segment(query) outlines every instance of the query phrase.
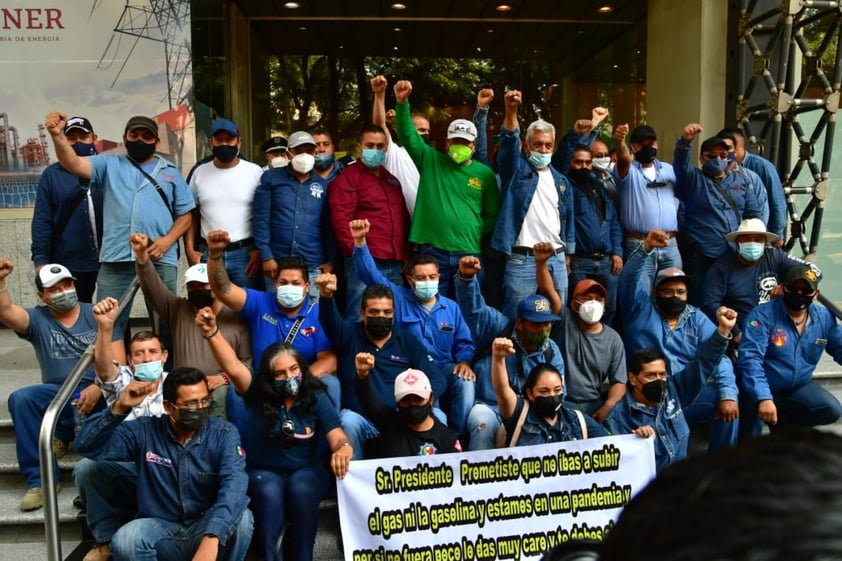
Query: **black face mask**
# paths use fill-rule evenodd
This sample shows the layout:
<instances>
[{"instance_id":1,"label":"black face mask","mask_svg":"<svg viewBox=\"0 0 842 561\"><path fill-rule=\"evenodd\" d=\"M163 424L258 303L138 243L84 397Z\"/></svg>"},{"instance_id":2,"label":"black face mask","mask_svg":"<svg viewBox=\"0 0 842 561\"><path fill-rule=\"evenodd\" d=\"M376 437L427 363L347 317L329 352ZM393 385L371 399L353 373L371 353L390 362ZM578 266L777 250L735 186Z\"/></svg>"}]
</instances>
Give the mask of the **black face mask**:
<instances>
[{"instance_id":1,"label":"black face mask","mask_svg":"<svg viewBox=\"0 0 842 561\"><path fill-rule=\"evenodd\" d=\"M550 418L555 417L561 406L563 396L560 393L559 395L547 396L538 396L534 398L533 403L537 414L543 418Z\"/></svg>"},{"instance_id":2,"label":"black face mask","mask_svg":"<svg viewBox=\"0 0 842 561\"><path fill-rule=\"evenodd\" d=\"M198 431L206 422L209 416L210 407L206 407L202 408L192 409L179 408L179 419L175 424L184 431Z\"/></svg>"},{"instance_id":3,"label":"black face mask","mask_svg":"<svg viewBox=\"0 0 842 561\"><path fill-rule=\"evenodd\" d=\"M662 401L667 389L667 384L665 380L656 379L645 384L641 387L641 391L644 397L649 401L655 403L659 403Z\"/></svg>"},{"instance_id":4,"label":"black face mask","mask_svg":"<svg viewBox=\"0 0 842 561\"><path fill-rule=\"evenodd\" d=\"M814 295L815 294L805 295L794 292L790 292L785 290L783 294L783 300L786 307L792 311L798 311L806 309L812 302Z\"/></svg>"},{"instance_id":5,"label":"black face mask","mask_svg":"<svg viewBox=\"0 0 842 561\"><path fill-rule=\"evenodd\" d=\"M399 406L398 410L405 423L411 425L418 425L428 418L432 413L432 404L429 403L425 405L413 405L405 407Z\"/></svg>"},{"instance_id":6,"label":"black face mask","mask_svg":"<svg viewBox=\"0 0 842 561\"><path fill-rule=\"evenodd\" d=\"M426 145L431 145L432 141L431 136L428 132L427 134L423 134L419 135Z\"/></svg>"},{"instance_id":7,"label":"black face mask","mask_svg":"<svg viewBox=\"0 0 842 561\"><path fill-rule=\"evenodd\" d=\"M125 141L125 146L128 156L137 163L142 163L146 161L154 154L156 147L155 143L147 143L141 140L129 141Z\"/></svg>"},{"instance_id":8,"label":"black face mask","mask_svg":"<svg viewBox=\"0 0 842 561\"><path fill-rule=\"evenodd\" d=\"M393 322L393 318L379 316L375 317L366 317L364 326L367 333L371 338L377 340L386 337L391 331Z\"/></svg>"},{"instance_id":9,"label":"black face mask","mask_svg":"<svg viewBox=\"0 0 842 561\"><path fill-rule=\"evenodd\" d=\"M642 164L647 164L652 163L655 159L657 155L657 149L650 145L646 145L634 154L634 159L638 162Z\"/></svg>"},{"instance_id":10,"label":"black face mask","mask_svg":"<svg viewBox=\"0 0 842 561\"><path fill-rule=\"evenodd\" d=\"M72 146L73 150L78 156L83 157L94 155L97 153L95 149L95 145L92 143L75 142Z\"/></svg>"},{"instance_id":11,"label":"black face mask","mask_svg":"<svg viewBox=\"0 0 842 561\"><path fill-rule=\"evenodd\" d=\"M593 179L593 174L591 170L586 168L574 169L570 168L568 172L568 176L571 180L577 184L585 187L589 187L592 183Z\"/></svg>"},{"instance_id":12,"label":"black face mask","mask_svg":"<svg viewBox=\"0 0 842 561\"><path fill-rule=\"evenodd\" d=\"M212 152L215 158L224 164L230 163L237 157L239 150L237 146L233 145L220 145L212 147Z\"/></svg>"},{"instance_id":13,"label":"black face mask","mask_svg":"<svg viewBox=\"0 0 842 561\"><path fill-rule=\"evenodd\" d=\"M682 300L676 296L669 297L657 297L655 300L656 305L663 314L669 317L676 317L681 315L687 306L687 302Z\"/></svg>"},{"instance_id":14,"label":"black face mask","mask_svg":"<svg viewBox=\"0 0 842 561\"><path fill-rule=\"evenodd\" d=\"M187 299L194 308L199 309L212 306L214 299L211 289L199 289L197 290L192 290L187 292Z\"/></svg>"}]
</instances>

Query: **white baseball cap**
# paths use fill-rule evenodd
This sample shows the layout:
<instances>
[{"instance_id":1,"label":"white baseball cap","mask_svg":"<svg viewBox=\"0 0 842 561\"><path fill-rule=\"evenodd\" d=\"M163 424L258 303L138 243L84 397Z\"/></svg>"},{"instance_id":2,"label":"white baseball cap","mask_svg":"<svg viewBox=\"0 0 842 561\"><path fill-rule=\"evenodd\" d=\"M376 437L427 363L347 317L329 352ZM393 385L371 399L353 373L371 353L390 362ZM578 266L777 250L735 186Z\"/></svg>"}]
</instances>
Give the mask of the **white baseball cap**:
<instances>
[{"instance_id":1,"label":"white baseball cap","mask_svg":"<svg viewBox=\"0 0 842 561\"><path fill-rule=\"evenodd\" d=\"M76 281L76 279L66 267L60 264L54 263L43 265L36 275L35 282L37 290L42 292L44 288L51 288L61 281L68 278Z\"/></svg>"},{"instance_id":2,"label":"white baseball cap","mask_svg":"<svg viewBox=\"0 0 842 561\"><path fill-rule=\"evenodd\" d=\"M477 130L475 125L471 121L463 119L456 119L449 124L447 131L447 139L460 138L464 139L470 142L474 142L477 137Z\"/></svg>"},{"instance_id":3,"label":"white baseball cap","mask_svg":"<svg viewBox=\"0 0 842 561\"><path fill-rule=\"evenodd\" d=\"M407 369L397 376L394 384L395 400L398 401L409 395L416 395L426 400L430 397L432 393L430 381L423 371L416 369Z\"/></svg>"},{"instance_id":4,"label":"white baseball cap","mask_svg":"<svg viewBox=\"0 0 842 561\"><path fill-rule=\"evenodd\" d=\"M210 281L208 279L207 266L205 263L199 263L188 268L184 275L184 286L191 282L196 282L206 284Z\"/></svg>"}]
</instances>

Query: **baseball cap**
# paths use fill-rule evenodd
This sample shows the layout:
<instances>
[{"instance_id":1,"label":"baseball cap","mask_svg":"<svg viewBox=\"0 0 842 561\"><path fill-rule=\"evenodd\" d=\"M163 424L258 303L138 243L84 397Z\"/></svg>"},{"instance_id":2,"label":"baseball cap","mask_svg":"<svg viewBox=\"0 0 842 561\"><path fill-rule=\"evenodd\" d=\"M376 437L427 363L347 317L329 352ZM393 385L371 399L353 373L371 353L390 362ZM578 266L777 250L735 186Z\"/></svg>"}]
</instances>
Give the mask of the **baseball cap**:
<instances>
[{"instance_id":1,"label":"baseball cap","mask_svg":"<svg viewBox=\"0 0 842 561\"><path fill-rule=\"evenodd\" d=\"M639 125L631 132L630 139L630 143L640 143L644 140L649 138L654 139L658 139L655 130L651 126L647 125Z\"/></svg>"},{"instance_id":2,"label":"baseball cap","mask_svg":"<svg viewBox=\"0 0 842 561\"><path fill-rule=\"evenodd\" d=\"M68 278L76 281L76 279L66 267L60 264L52 263L43 266L36 275L35 282L38 291L55 286L59 282Z\"/></svg>"},{"instance_id":3,"label":"baseball cap","mask_svg":"<svg viewBox=\"0 0 842 561\"><path fill-rule=\"evenodd\" d=\"M204 263L200 263L190 267L185 271L184 278L184 285L193 282L198 282L206 285L209 282L208 278L207 265Z\"/></svg>"},{"instance_id":4,"label":"baseball cap","mask_svg":"<svg viewBox=\"0 0 842 561\"><path fill-rule=\"evenodd\" d=\"M475 141L477 136L477 130L475 125L470 121L463 119L456 119L449 124L447 131L447 139L460 138L467 140L471 142Z\"/></svg>"},{"instance_id":5,"label":"baseball cap","mask_svg":"<svg viewBox=\"0 0 842 561\"><path fill-rule=\"evenodd\" d=\"M151 118L143 116L135 116L130 118L126 125L125 132L139 128L144 128L152 132L157 139L158 135L158 124Z\"/></svg>"},{"instance_id":6,"label":"baseball cap","mask_svg":"<svg viewBox=\"0 0 842 561\"><path fill-rule=\"evenodd\" d=\"M576 284L573 293L573 297L574 299L589 292L599 292L603 297L607 297L607 292L604 286L596 280L590 279L583 279Z\"/></svg>"},{"instance_id":7,"label":"baseball cap","mask_svg":"<svg viewBox=\"0 0 842 561\"><path fill-rule=\"evenodd\" d=\"M85 133L89 133L93 132L93 128L90 122L87 118L79 116L75 116L67 119L64 129L64 134L67 134L70 130L74 129L78 129L84 131Z\"/></svg>"},{"instance_id":8,"label":"baseball cap","mask_svg":"<svg viewBox=\"0 0 842 561\"><path fill-rule=\"evenodd\" d=\"M264 142L260 147L263 152L266 153L274 151L285 151L287 147L288 143L286 138L279 136L273 136Z\"/></svg>"},{"instance_id":9,"label":"baseball cap","mask_svg":"<svg viewBox=\"0 0 842 561\"><path fill-rule=\"evenodd\" d=\"M213 121L211 125L210 135L212 136L220 132L226 132L235 137L239 137L240 133L236 123L227 119L221 118Z\"/></svg>"},{"instance_id":10,"label":"baseball cap","mask_svg":"<svg viewBox=\"0 0 842 561\"><path fill-rule=\"evenodd\" d=\"M291 149L302 145L309 144L315 146L316 142L311 134L305 131L296 131L291 134L288 140L287 146Z\"/></svg>"},{"instance_id":11,"label":"baseball cap","mask_svg":"<svg viewBox=\"0 0 842 561\"><path fill-rule=\"evenodd\" d=\"M765 235L767 242L777 241L780 238L775 234L767 231L765 223L760 218L749 218L742 221L736 231L730 232L725 235L725 240L733 242L741 235L748 234L754 234Z\"/></svg>"},{"instance_id":12,"label":"baseball cap","mask_svg":"<svg viewBox=\"0 0 842 561\"><path fill-rule=\"evenodd\" d=\"M725 140L719 137L712 137L705 140L702 144L700 150L701 153L711 150L712 148L721 147L728 151L728 145Z\"/></svg>"},{"instance_id":13,"label":"baseball cap","mask_svg":"<svg viewBox=\"0 0 842 561\"><path fill-rule=\"evenodd\" d=\"M655 278L654 285L656 288L662 283L666 281L673 280L682 280L686 282L687 276L683 271L677 268L668 268L658 272Z\"/></svg>"},{"instance_id":14,"label":"baseball cap","mask_svg":"<svg viewBox=\"0 0 842 561\"><path fill-rule=\"evenodd\" d=\"M549 300L543 296L539 295L529 295L522 300L518 306L517 311L517 318L522 319L536 323L551 322L560 320L561 318L551 312L551 306Z\"/></svg>"},{"instance_id":15,"label":"baseball cap","mask_svg":"<svg viewBox=\"0 0 842 561\"><path fill-rule=\"evenodd\" d=\"M416 395L426 400L430 397L432 393L430 381L423 371L416 369L407 369L398 375L395 379L394 387L395 399L397 402L409 395Z\"/></svg>"},{"instance_id":16,"label":"baseball cap","mask_svg":"<svg viewBox=\"0 0 842 561\"><path fill-rule=\"evenodd\" d=\"M792 287L797 281L804 281L812 292L818 288L819 278L815 271L808 265L797 264L790 268L785 274L783 278L783 285L788 288Z\"/></svg>"}]
</instances>

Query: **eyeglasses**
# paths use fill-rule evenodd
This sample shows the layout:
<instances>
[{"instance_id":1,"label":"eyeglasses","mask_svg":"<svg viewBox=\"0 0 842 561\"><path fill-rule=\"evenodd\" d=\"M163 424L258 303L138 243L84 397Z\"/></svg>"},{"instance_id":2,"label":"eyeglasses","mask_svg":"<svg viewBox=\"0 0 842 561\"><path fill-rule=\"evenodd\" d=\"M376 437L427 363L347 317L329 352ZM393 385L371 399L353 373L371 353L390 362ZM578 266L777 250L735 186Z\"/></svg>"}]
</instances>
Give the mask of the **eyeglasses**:
<instances>
[{"instance_id":1,"label":"eyeglasses","mask_svg":"<svg viewBox=\"0 0 842 561\"><path fill-rule=\"evenodd\" d=\"M715 159L726 160L730 159L728 152L715 153L711 152L707 152L702 155L707 159Z\"/></svg>"},{"instance_id":2,"label":"eyeglasses","mask_svg":"<svg viewBox=\"0 0 842 561\"><path fill-rule=\"evenodd\" d=\"M804 296L812 296L815 294L815 290L811 290L805 287L788 287L784 286L785 290L790 293L797 294Z\"/></svg>"},{"instance_id":3,"label":"eyeglasses","mask_svg":"<svg viewBox=\"0 0 842 561\"><path fill-rule=\"evenodd\" d=\"M687 289L658 289L657 291L659 295L666 297L682 296L686 296L688 292Z\"/></svg>"},{"instance_id":4,"label":"eyeglasses","mask_svg":"<svg viewBox=\"0 0 842 561\"><path fill-rule=\"evenodd\" d=\"M283 421L281 425L282 438L281 443L283 449L290 449L294 442L295 428L295 423L290 419L286 419L288 420Z\"/></svg>"},{"instance_id":5,"label":"eyeglasses","mask_svg":"<svg viewBox=\"0 0 842 561\"><path fill-rule=\"evenodd\" d=\"M178 408L186 409L191 410L201 409L209 407L213 404L213 398L209 396L200 400L192 400L185 402L181 405L176 404Z\"/></svg>"}]
</instances>

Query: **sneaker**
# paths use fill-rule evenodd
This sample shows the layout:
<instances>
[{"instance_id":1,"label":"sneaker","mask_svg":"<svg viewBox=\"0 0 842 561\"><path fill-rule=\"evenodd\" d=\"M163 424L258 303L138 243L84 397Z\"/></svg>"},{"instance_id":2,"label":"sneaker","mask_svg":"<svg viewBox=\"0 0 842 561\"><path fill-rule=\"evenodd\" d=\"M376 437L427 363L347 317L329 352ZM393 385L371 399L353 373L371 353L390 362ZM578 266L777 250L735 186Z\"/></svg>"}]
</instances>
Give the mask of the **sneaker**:
<instances>
[{"instance_id":1,"label":"sneaker","mask_svg":"<svg viewBox=\"0 0 842 561\"><path fill-rule=\"evenodd\" d=\"M63 441L58 439L54 439L52 444L54 453L56 459L59 459L67 455L69 451L69 443Z\"/></svg>"},{"instance_id":2,"label":"sneaker","mask_svg":"<svg viewBox=\"0 0 842 561\"><path fill-rule=\"evenodd\" d=\"M28 512L43 507L43 493L41 487L35 487L29 489L21 500L19 507L21 511ZM56 484L56 493L60 492L61 488L60 484Z\"/></svg>"},{"instance_id":3,"label":"sneaker","mask_svg":"<svg viewBox=\"0 0 842 561\"><path fill-rule=\"evenodd\" d=\"M110 541L105 543L96 543L83 558L83 561L108 561L111 557Z\"/></svg>"}]
</instances>

